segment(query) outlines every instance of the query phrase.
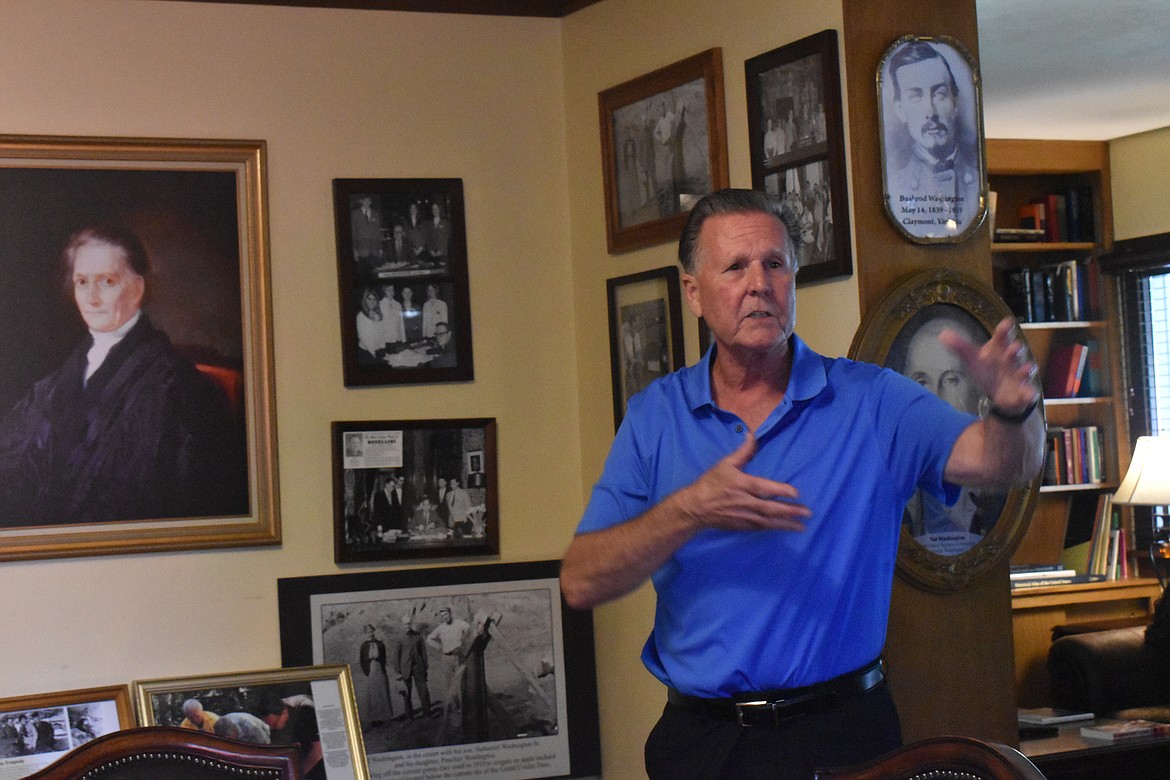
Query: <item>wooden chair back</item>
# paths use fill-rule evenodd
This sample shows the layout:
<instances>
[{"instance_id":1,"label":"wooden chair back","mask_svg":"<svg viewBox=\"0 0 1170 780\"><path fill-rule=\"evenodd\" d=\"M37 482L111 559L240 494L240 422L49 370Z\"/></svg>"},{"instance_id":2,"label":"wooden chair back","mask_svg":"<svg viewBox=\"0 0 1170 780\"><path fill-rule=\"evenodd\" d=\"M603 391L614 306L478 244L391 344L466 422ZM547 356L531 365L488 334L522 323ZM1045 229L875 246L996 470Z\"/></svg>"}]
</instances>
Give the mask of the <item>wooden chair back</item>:
<instances>
[{"instance_id":1,"label":"wooden chair back","mask_svg":"<svg viewBox=\"0 0 1170 780\"><path fill-rule=\"evenodd\" d=\"M29 776L25 780L156 780L160 778L177 780L301 780L299 752L295 746L262 745L243 742L185 728L151 726L113 732L96 738L74 749L50 765Z\"/></svg>"},{"instance_id":2,"label":"wooden chair back","mask_svg":"<svg viewBox=\"0 0 1170 780\"><path fill-rule=\"evenodd\" d=\"M815 776L816 780L952 780L957 777L966 780L1045 780L1043 773L1019 751L1006 745L965 737L945 736L927 739L907 745L871 762L837 769L818 770Z\"/></svg>"}]
</instances>

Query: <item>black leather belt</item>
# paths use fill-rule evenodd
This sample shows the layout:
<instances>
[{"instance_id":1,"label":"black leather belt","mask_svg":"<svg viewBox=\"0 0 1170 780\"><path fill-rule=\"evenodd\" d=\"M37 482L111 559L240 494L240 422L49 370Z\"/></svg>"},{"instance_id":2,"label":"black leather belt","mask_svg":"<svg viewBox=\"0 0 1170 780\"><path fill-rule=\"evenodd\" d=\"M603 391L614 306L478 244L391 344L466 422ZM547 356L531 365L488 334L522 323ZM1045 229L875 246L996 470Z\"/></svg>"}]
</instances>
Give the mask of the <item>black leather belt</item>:
<instances>
[{"instance_id":1,"label":"black leather belt","mask_svg":"<svg viewBox=\"0 0 1170 780\"><path fill-rule=\"evenodd\" d=\"M885 661L881 657L866 666L823 682L803 687L741 694L733 698L704 698L684 694L672 688L668 689L668 701L682 709L716 718L735 721L742 726L777 725L786 720L823 709L837 702L865 693L879 684L885 677Z\"/></svg>"}]
</instances>

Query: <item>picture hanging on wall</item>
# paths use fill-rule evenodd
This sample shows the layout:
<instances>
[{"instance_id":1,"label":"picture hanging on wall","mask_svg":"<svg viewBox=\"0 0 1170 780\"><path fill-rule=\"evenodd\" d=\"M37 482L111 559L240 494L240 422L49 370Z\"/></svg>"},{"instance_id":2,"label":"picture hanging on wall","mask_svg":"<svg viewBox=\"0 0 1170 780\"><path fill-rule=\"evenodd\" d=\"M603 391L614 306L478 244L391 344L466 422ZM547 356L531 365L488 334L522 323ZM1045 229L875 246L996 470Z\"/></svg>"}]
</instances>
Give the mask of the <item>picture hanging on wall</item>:
<instances>
[{"instance_id":1,"label":"picture hanging on wall","mask_svg":"<svg viewBox=\"0 0 1170 780\"><path fill-rule=\"evenodd\" d=\"M339 563L496 554L500 551L496 454L496 420L488 418L439 420L334 422L332 426L335 561Z\"/></svg>"},{"instance_id":2,"label":"picture hanging on wall","mask_svg":"<svg viewBox=\"0 0 1170 780\"><path fill-rule=\"evenodd\" d=\"M729 185L721 48L714 48L600 92L599 103L608 252L616 253L677 239L693 204L704 195Z\"/></svg>"},{"instance_id":3,"label":"picture hanging on wall","mask_svg":"<svg viewBox=\"0 0 1170 780\"><path fill-rule=\"evenodd\" d=\"M273 544L280 541L266 198L266 144L258 141L0 136L0 209L6 228L0 232L0 276L5 282L0 309L0 525L0 560Z\"/></svg>"},{"instance_id":4,"label":"picture hanging on wall","mask_svg":"<svg viewBox=\"0 0 1170 780\"><path fill-rule=\"evenodd\" d=\"M745 65L753 189L762 190L787 205L800 225L797 285L849 275L853 273L839 68L837 31L827 30L746 60Z\"/></svg>"},{"instance_id":5,"label":"picture hanging on wall","mask_svg":"<svg viewBox=\"0 0 1170 780\"><path fill-rule=\"evenodd\" d=\"M347 387L466 381L474 379L467 247L461 179L335 179L333 183L341 321L343 378Z\"/></svg>"},{"instance_id":6,"label":"picture hanging on wall","mask_svg":"<svg viewBox=\"0 0 1170 780\"><path fill-rule=\"evenodd\" d=\"M372 780L406 777L433 780L454 776L511 778L598 777L601 769L592 611L569 609L560 595L558 560L384 571L278 579L282 663L289 665L312 663L352 663L363 738Z\"/></svg>"},{"instance_id":7,"label":"picture hanging on wall","mask_svg":"<svg viewBox=\"0 0 1170 780\"><path fill-rule=\"evenodd\" d=\"M958 410L984 418L988 413L989 403L963 371L954 369L952 354L939 348L938 335L945 327L957 331L979 345L988 340L1000 321L1012 314L999 295L974 278L948 270L915 273L896 286L862 322L848 353L850 358L888 367L922 384ZM944 592L964 588L1014 552L1026 531L1038 493L1040 478L1039 473L1029 484L1005 492L988 489L966 489L954 506L948 507L919 489L905 509L897 562L898 569L912 581L928 589Z\"/></svg>"},{"instance_id":8,"label":"picture hanging on wall","mask_svg":"<svg viewBox=\"0 0 1170 780\"><path fill-rule=\"evenodd\" d=\"M905 35L893 43L882 58L877 73L885 211L897 230L909 241L922 244L962 242L972 236L985 218L988 200L981 101L981 82L976 61L959 42L951 38Z\"/></svg>"}]
</instances>

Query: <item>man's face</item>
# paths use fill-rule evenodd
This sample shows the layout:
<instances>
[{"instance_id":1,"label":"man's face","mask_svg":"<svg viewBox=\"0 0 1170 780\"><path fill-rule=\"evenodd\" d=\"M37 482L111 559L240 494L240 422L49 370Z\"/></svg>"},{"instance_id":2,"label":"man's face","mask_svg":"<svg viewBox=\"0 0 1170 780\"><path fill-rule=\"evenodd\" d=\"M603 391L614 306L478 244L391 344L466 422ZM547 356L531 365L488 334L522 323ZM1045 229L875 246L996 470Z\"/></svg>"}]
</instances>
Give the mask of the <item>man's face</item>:
<instances>
[{"instance_id":1,"label":"man's face","mask_svg":"<svg viewBox=\"0 0 1170 780\"><path fill-rule=\"evenodd\" d=\"M444 610L440 612L440 619L445 623L451 623L453 619L450 610Z\"/></svg>"},{"instance_id":2,"label":"man's face","mask_svg":"<svg viewBox=\"0 0 1170 780\"><path fill-rule=\"evenodd\" d=\"M705 320L719 346L724 349L761 354L785 345L795 326L795 270L786 253L787 237L784 226L776 217L762 213L714 215L704 222L698 239L695 273L683 275L684 290L692 312Z\"/></svg>"},{"instance_id":3,"label":"man's face","mask_svg":"<svg viewBox=\"0 0 1170 780\"><path fill-rule=\"evenodd\" d=\"M447 484L446 479L440 478L437 483L439 490L444 490Z\"/></svg>"},{"instance_id":4,"label":"man's face","mask_svg":"<svg viewBox=\"0 0 1170 780\"><path fill-rule=\"evenodd\" d=\"M286 707L279 715L275 715L269 714L264 716L263 721L269 725L271 729L278 730L283 729L287 723L289 718L289 712Z\"/></svg>"},{"instance_id":5,"label":"man's face","mask_svg":"<svg viewBox=\"0 0 1170 780\"><path fill-rule=\"evenodd\" d=\"M958 357L940 342L935 329L924 329L912 338L908 348L905 374L960 411L974 414L978 412L979 393L964 371Z\"/></svg>"},{"instance_id":6,"label":"man's face","mask_svg":"<svg viewBox=\"0 0 1170 780\"><path fill-rule=\"evenodd\" d=\"M103 242L90 242L82 245L75 250L72 277L73 291L79 311L88 328L97 332L112 332L125 323L139 310L145 288L145 280L132 270L123 250Z\"/></svg>"},{"instance_id":7,"label":"man's face","mask_svg":"<svg viewBox=\"0 0 1170 780\"><path fill-rule=\"evenodd\" d=\"M900 96L894 106L896 115L906 124L909 132L915 143L939 159L950 156L955 144L955 125L957 110L949 72L941 56L928 59L900 67L894 75L898 85Z\"/></svg>"},{"instance_id":8,"label":"man's face","mask_svg":"<svg viewBox=\"0 0 1170 780\"><path fill-rule=\"evenodd\" d=\"M450 333L448 329L440 327L436 324L435 333L435 337L439 346L445 346L448 342L450 338Z\"/></svg>"}]
</instances>

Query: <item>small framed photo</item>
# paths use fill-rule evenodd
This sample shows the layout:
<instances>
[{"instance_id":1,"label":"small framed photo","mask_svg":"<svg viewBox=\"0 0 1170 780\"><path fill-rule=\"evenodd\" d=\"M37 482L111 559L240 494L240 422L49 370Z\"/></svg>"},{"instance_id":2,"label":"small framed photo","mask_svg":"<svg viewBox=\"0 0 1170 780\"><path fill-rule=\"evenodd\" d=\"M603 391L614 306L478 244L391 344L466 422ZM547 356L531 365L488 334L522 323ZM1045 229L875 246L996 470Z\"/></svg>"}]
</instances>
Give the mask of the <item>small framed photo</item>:
<instances>
[{"instance_id":1,"label":"small framed photo","mask_svg":"<svg viewBox=\"0 0 1170 780\"><path fill-rule=\"evenodd\" d=\"M679 369L685 362L682 329L680 279L677 266L669 266L607 280L608 313L615 430L624 418L629 399L655 379Z\"/></svg>"},{"instance_id":2,"label":"small framed photo","mask_svg":"<svg viewBox=\"0 0 1170 780\"><path fill-rule=\"evenodd\" d=\"M401 421L349 421L332 423L333 449L335 561L339 563L499 554L499 525L496 456L496 421L491 418Z\"/></svg>"},{"instance_id":3,"label":"small framed photo","mask_svg":"<svg viewBox=\"0 0 1170 780\"><path fill-rule=\"evenodd\" d=\"M278 586L282 664L293 665L313 663L348 664L353 670L359 714L371 777L377 780L406 777L429 780L452 777L456 766L460 777L540 778L600 776L601 772L592 612L567 608L559 592L559 561L532 562L387 571L279 579Z\"/></svg>"},{"instance_id":4,"label":"small framed photo","mask_svg":"<svg viewBox=\"0 0 1170 780\"><path fill-rule=\"evenodd\" d=\"M258 140L0 136L0 210L8 221L0 241L0 359L0 560L81 556L279 544L280 527L266 189L266 142Z\"/></svg>"},{"instance_id":5,"label":"small framed photo","mask_svg":"<svg viewBox=\"0 0 1170 780\"><path fill-rule=\"evenodd\" d=\"M612 254L677 239L691 207L700 197L729 185L721 48L714 48L601 92L599 100L608 251Z\"/></svg>"},{"instance_id":6,"label":"small framed photo","mask_svg":"<svg viewBox=\"0 0 1170 780\"><path fill-rule=\"evenodd\" d=\"M341 320L343 377L346 387L468 381L474 379L467 244L461 179L334 179L333 186Z\"/></svg>"},{"instance_id":7,"label":"small framed photo","mask_svg":"<svg viewBox=\"0 0 1170 780\"><path fill-rule=\"evenodd\" d=\"M837 38L836 30L827 30L746 60L745 64L753 187L787 203L798 218L801 229L800 269L796 285L849 275L853 273Z\"/></svg>"},{"instance_id":8,"label":"small framed photo","mask_svg":"<svg viewBox=\"0 0 1170 780\"><path fill-rule=\"evenodd\" d=\"M877 73L885 212L899 232L913 243L958 243L972 236L986 216L988 199L981 103L981 81L976 61L959 42L945 36L925 37L905 35L893 43L882 58Z\"/></svg>"},{"instance_id":9,"label":"small framed photo","mask_svg":"<svg viewBox=\"0 0 1170 780\"><path fill-rule=\"evenodd\" d=\"M956 357L937 340L944 328L959 332L977 344L987 342L1000 321L1012 313L997 294L977 279L948 270L933 270L916 273L897 286L863 321L848 353L851 358L882 365L918 382L960 411L985 418L990 403L966 375ZM1040 478L1040 474L1027 485L1006 492L987 489L964 489L956 505L949 507L919 490L905 508L897 562L899 571L917 584L941 592L961 589L1011 555L1022 539L1037 497Z\"/></svg>"},{"instance_id":10,"label":"small framed photo","mask_svg":"<svg viewBox=\"0 0 1170 780\"><path fill-rule=\"evenodd\" d=\"M15 779L30 775L60 758L69 751L99 736L135 726L128 687L121 685L0 699L0 765L3 777Z\"/></svg>"},{"instance_id":11,"label":"small framed photo","mask_svg":"<svg viewBox=\"0 0 1170 780\"><path fill-rule=\"evenodd\" d=\"M361 730L358 723L350 669L347 665L307 666L250 672L137 681L133 685L133 696L139 723L144 726L170 726L194 729L246 742L296 746L299 750L303 778L326 780L369 780Z\"/></svg>"}]
</instances>

